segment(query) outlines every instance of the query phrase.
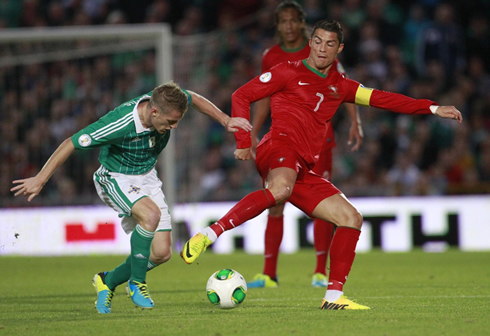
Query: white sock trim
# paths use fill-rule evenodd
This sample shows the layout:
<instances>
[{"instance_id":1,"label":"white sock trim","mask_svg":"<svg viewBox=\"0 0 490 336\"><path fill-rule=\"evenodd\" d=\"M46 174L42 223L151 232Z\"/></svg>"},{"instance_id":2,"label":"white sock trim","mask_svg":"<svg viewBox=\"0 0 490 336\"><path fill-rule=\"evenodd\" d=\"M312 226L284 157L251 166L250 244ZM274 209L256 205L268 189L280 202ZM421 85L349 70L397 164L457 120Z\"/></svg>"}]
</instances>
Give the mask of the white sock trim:
<instances>
[{"instance_id":1,"label":"white sock trim","mask_svg":"<svg viewBox=\"0 0 490 336\"><path fill-rule=\"evenodd\" d=\"M325 299L329 302L334 302L340 298L343 294L343 292L342 291L334 290L327 290L325 295Z\"/></svg>"},{"instance_id":2,"label":"white sock trim","mask_svg":"<svg viewBox=\"0 0 490 336\"><path fill-rule=\"evenodd\" d=\"M217 239L218 238L215 232L209 227L207 227L203 229L202 228L201 232L204 236L205 235L214 243Z\"/></svg>"}]
</instances>

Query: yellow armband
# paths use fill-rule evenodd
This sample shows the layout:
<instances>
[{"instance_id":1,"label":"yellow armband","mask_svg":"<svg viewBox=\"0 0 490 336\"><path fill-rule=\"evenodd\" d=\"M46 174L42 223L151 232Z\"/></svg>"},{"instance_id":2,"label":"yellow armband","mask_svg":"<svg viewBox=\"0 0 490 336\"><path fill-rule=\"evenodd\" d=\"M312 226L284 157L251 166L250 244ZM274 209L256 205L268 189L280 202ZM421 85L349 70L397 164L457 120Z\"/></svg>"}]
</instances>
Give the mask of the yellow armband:
<instances>
[{"instance_id":1,"label":"yellow armband","mask_svg":"<svg viewBox=\"0 0 490 336\"><path fill-rule=\"evenodd\" d=\"M370 100L373 90L372 88L367 88L360 84L356 92L355 99L355 104L357 105L366 106L370 106Z\"/></svg>"}]
</instances>

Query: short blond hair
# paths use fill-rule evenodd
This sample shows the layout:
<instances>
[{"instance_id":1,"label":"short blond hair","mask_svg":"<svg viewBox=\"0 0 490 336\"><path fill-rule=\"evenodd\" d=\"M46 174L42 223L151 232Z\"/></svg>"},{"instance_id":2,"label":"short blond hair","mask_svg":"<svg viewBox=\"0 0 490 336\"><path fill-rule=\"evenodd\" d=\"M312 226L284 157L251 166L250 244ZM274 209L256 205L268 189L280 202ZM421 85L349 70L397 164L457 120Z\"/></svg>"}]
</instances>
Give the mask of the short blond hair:
<instances>
[{"instance_id":1,"label":"short blond hair","mask_svg":"<svg viewBox=\"0 0 490 336\"><path fill-rule=\"evenodd\" d=\"M179 111L183 114L187 111L188 107L188 100L187 96L180 87L179 85L172 81L170 81L165 83L158 86L154 89L150 99L150 106L156 108L165 114L173 110Z\"/></svg>"}]
</instances>

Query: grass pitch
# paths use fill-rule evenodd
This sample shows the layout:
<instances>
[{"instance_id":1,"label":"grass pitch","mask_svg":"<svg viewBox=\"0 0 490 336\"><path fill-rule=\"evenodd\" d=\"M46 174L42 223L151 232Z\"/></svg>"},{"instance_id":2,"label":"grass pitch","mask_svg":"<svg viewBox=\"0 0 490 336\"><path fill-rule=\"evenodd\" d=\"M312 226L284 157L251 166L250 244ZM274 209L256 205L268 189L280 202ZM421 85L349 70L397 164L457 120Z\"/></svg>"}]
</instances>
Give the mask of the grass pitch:
<instances>
[{"instance_id":1,"label":"grass pitch","mask_svg":"<svg viewBox=\"0 0 490 336\"><path fill-rule=\"evenodd\" d=\"M230 255L216 255L207 251L199 258L199 265L186 265L177 254L166 264L150 272L147 281L156 308L144 311L135 309L122 286L117 289L110 314L98 314L94 307L95 293L90 281L95 273L112 268L124 260L125 256L54 257L0 257L0 283L2 290L0 297L0 335L223 335L394 335L488 335L490 331L490 253L465 253L453 250L443 253L425 253L418 251L407 253L384 253L377 251L358 255L345 288L345 294L372 308L367 311L323 311L318 308L326 290L311 287L311 277L314 266L314 250L302 250L294 255L280 255L279 274L280 287L275 289L249 289L242 307L227 311L214 308L206 298L205 287L208 277L215 271L222 268L233 268L249 279L262 270L262 256L237 253Z\"/></svg>"}]
</instances>

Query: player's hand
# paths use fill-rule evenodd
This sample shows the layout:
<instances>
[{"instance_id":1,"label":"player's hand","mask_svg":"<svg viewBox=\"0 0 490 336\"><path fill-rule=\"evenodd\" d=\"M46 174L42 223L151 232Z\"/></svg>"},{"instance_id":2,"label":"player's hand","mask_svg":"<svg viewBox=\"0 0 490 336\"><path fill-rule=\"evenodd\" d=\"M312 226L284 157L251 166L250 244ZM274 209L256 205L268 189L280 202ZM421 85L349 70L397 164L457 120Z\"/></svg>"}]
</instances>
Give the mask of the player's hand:
<instances>
[{"instance_id":1,"label":"player's hand","mask_svg":"<svg viewBox=\"0 0 490 336\"><path fill-rule=\"evenodd\" d=\"M232 132L238 132L239 128L245 131L249 132L252 130L252 126L248 120L244 118L238 117L234 117L236 118L230 118L226 124L225 127L227 131Z\"/></svg>"},{"instance_id":2,"label":"player's hand","mask_svg":"<svg viewBox=\"0 0 490 336\"><path fill-rule=\"evenodd\" d=\"M15 196L23 195L27 197L29 202L36 196L40 193L44 186L44 182L42 181L37 177L38 176L20 180L15 180L11 183L18 184L9 190L12 192L15 192Z\"/></svg>"},{"instance_id":3,"label":"player's hand","mask_svg":"<svg viewBox=\"0 0 490 336\"><path fill-rule=\"evenodd\" d=\"M440 117L445 118L457 120L461 124L463 119L461 112L453 106L438 106L435 113L437 115Z\"/></svg>"},{"instance_id":4,"label":"player's hand","mask_svg":"<svg viewBox=\"0 0 490 336\"><path fill-rule=\"evenodd\" d=\"M255 160L255 156L251 148L250 147L248 148L240 149L236 149L234 153L235 157L235 159L242 160L249 160L250 158L254 158Z\"/></svg>"},{"instance_id":5,"label":"player's hand","mask_svg":"<svg viewBox=\"0 0 490 336\"><path fill-rule=\"evenodd\" d=\"M349 132L349 138L347 143L349 146L352 145L351 151L358 151L361 145L362 145L364 134L363 135L362 125L359 123L352 123Z\"/></svg>"}]
</instances>

